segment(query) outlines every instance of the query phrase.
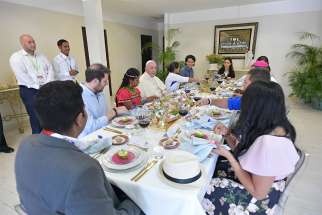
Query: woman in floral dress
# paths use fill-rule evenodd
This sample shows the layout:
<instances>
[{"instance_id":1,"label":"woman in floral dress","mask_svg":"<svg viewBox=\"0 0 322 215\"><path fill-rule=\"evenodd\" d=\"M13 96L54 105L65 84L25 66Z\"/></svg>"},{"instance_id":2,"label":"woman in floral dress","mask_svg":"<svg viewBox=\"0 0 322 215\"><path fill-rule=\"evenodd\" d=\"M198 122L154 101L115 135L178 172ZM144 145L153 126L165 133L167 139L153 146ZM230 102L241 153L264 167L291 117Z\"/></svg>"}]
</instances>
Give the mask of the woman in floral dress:
<instances>
[{"instance_id":1,"label":"woman in floral dress","mask_svg":"<svg viewBox=\"0 0 322 215\"><path fill-rule=\"evenodd\" d=\"M204 208L207 214L211 215L216 214L274 214L277 205L282 192L284 191L286 177L294 171L297 162L299 158L294 144L296 133L294 128L287 118L285 108L284 95L282 89L277 83L271 82L263 82L259 81L250 85L247 89L242 99L241 112L239 119L234 129L230 130L221 124L215 127L215 133L224 135L227 142L233 149L232 153L219 145L214 152L220 155L214 176L209 185L205 196L202 202Z\"/></svg>"}]
</instances>

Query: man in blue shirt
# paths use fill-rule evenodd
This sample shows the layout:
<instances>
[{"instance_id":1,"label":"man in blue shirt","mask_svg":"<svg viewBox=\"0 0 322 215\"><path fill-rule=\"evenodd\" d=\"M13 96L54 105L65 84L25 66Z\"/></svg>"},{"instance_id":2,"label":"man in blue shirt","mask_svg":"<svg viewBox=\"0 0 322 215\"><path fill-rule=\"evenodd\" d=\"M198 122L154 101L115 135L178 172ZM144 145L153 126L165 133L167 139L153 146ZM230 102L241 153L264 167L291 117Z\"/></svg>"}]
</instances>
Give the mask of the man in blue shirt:
<instances>
[{"instance_id":1,"label":"man in blue shirt","mask_svg":"<svg viewBox=\"0 0 322 215\"><path fill-rule=\"evenodd\" d=\"M79 136L80 137L86 136L90 133L107 125L110 120L119 114L127 113L127 109L123 106L124 107L112 108L108 109L107 105L106 96L103 92L103 90L108 83L108 76L110 72L108 68L101 64L93 64L88 68L87 68L85 72L86 82L80 86L83 88L82 97L85 105L85 109L88 115L88 119L86 125L84 129Z\"/></svg>"},{"instance_id":2,"label":"man in blue shirt","mask_svg":"<svg viewBox=\"0 0 322 215\"><path fill-rule=\"evenodd\" d=\"M242 96L240 95L241 96L236 96L228 98L220 99L211 99L207 98L205 99L199 100L198 104L201 105L214 105L218 107L225 108L231 110L240 110L241 108L241 100ZM243 91L245 91L250 84L255 82L256 81L262 81L269 82L271 77L269 72L270 71L264 68L255 68L250 70L247 74L245 78L243 87Z\"/></svg>"},{"instance_id":3,"label":"man in blue shirt","mask_svg":"<svg viewBox=\"0 0 322 215\"><path fill-rule=\"evenodd\" d=\"M186 65L185 67L181 69L180 74L181 76L193 78L194 76L194 72L192 67L196 64L195 63L196 59L195 56L191 55L187 55L185 59L185 63Z\"/></svg>"}]
</instances>

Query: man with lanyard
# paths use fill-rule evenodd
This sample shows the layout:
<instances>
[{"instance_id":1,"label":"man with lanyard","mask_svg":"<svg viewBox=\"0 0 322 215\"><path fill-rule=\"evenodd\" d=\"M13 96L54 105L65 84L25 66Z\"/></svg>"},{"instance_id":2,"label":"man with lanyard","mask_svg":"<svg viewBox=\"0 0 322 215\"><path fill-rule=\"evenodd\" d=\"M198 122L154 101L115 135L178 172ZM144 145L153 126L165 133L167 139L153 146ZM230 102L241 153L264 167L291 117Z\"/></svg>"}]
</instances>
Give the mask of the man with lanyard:
<instances>
[{"instance_id":1,"label":"man with lanyard","mask_svg":"<svg viewBox=\"0 0 322 215\"><path fill-rule=\"evenodd\" d=\"M105 214L116 215L138 215L142 214L138 206L132 201L126 197L120 200L114 189L107 180L103 170L98 161L81 151L75 144L76 139L85 126L87 117L82 98L82 88L77 84L72 81L53 81L41 87L38 94L35 99L35 111L44 130L39 134L32 135L24 139L20 145L16 155L15 168L17 187L17 191L22 205L25 210L26 214L38 215L51 214L90 214L101 215Z\"/></svg>"},{"instance_id":2,"label":"man with lanyard","mask_svg":"<svg viewBox=\"0 0 322 215\"><path fill-rule=\"evenodd\" d=\"M67 40L61 39L57 42L58 49L59 48L60 49L60 53L53 59L53 65L55 73L55 79L63 81L68 80L74 80L79 72L78 73L78 68L75 59L71 56L69 55L70 49L69 43Z\"/></svg>"},{"instance_id":3,"label":"man with lanyard","mask_svg":"<svg viewBox=\"0 0 322 215\"><path fill-rule=\"evenodd\" d=\"M54 80L54 74L52 66L46 57L42 54L36 52L36 44L32 36L26 34L20 35L20 42L22 49L16 52L11 56L9 61L12 69L15 74L20 90L20 95L29 116L31 126L32 130L32 133L39 133L41 130L41 128L37 118L34 112L34 106L33 104L35 95L38 93L38 89L43 85L49 82Z\"/></svg>"}]
</instances>

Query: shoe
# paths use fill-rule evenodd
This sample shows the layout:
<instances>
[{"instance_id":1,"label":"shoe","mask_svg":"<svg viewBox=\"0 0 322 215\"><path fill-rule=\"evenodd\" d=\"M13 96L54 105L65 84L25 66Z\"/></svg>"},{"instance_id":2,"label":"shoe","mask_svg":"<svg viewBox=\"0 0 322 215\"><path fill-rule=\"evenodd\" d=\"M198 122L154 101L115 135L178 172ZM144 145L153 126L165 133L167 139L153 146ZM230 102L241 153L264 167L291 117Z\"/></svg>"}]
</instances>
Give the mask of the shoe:
<instances>
[{"instance_id":1,"label":"shoe","mask_svg":"<svg viewBox=\"0 0 322 215\"><path fill-rule=\"evenodd\" d=\"M0 152L9 153L15 152L14 151L14 149L10 147L6 146L7 147L2 147L0 148Z\"/></svg>"}]
</instances>

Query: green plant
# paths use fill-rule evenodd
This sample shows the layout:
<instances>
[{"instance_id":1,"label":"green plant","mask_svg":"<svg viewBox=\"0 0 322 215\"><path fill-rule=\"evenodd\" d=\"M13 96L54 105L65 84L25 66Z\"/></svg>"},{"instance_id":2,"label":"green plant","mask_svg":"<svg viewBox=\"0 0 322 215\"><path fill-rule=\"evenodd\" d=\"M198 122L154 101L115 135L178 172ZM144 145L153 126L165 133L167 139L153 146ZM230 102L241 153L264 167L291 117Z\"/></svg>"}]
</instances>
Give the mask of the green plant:
<instances>
[{"instance_id":1,"label":"green plant","mask_svg":"<svg viewBox=\"0 0 322 215\"><path fill-rule=\"evenodd\" d=\"M210 64L216 64L214 63L221 65L222 65L224 61L224 58L220 55L212 54L207 55L206 57Z\"/></svg>"},{"instance_id":2,"label":"green plant","mask_svg":"<svg viewBox=\"0 0 322 215\"><path fill-rule=\"evenodd\" d=\"M150 48L154 49L158 54L158 58L157 60L160 65L162 65L162 69L159 69L157 73L157 77L159 77L164 82L168 74L167 68L169 64L176 60L176 48L180 45L179 41L174 40L175 35L179 32L179 28L174 28L172 29L168 29L167 34L167 43L164 51L162 48L161 48L155 43L149 43L145 45L142 49L142 51L145 49Z\"/></svg>"},{"instance_id":3,"label":"green plant","mask_svg":"<svg viewBox=\"0 0 322 215\"><path fill-rule=\"evenodd\" d=\"M287 55L295 60L296 64L295 68L290 72L289 83L292 89L292 94L302 99L307 102L310 102L313 98L321 100L322 98L322 46L319 42L319 37L311 33L305 32L301 32L300 39L301 43L299 43L292 45L291 50Z\"/></svg>"}]
</instances>

